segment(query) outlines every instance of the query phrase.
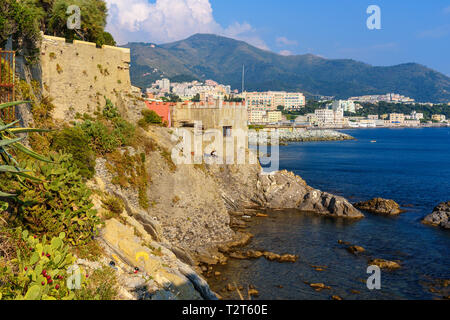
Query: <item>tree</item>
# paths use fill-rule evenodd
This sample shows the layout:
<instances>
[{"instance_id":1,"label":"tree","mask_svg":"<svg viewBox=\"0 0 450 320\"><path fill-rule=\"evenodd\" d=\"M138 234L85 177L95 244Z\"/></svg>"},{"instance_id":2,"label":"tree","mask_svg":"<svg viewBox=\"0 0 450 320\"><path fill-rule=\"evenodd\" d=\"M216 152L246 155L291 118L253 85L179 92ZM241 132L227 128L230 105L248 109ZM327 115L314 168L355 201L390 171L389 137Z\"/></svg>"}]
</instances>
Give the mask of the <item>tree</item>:
<instances>
[{"instance_id":1,"label":"tree","mask_svg":"<svg viewBox=\"0 0 450 320\"><path fill-rule=\"evenodd\" d=\"M44 28L47 27L49 33L51 33L56 36L60 36L70 40L78 39L91 42L95 42L100 46L104 44L111 45L115 45L115 42L112 36L108 33L104 31L106 25L107 11L105 0L43 0L53 2L50 13L46 18ZM75 5L79 7L81 12L81 30L71 30L67 28L67 20L69 16L67 13L67 8L71 5Z\"/></svg>"},{"instance_id":2,"label":"tree","mask_svg":"<svg viewBox=\"0 0 450 320\"><path fill-rule=\"evenodd\" d=\"M196 94L192 99L192 102L200 102L200 94Z\"/></svg>"},{"instance_id":3,"label":"tree","mask_svg":"<svg viewBox=\"0 0 450 320\"><path fill-rule=\"evenodd\" d=\"M22 51L28 48L34 48L40 37L39 21L38 17L41 12L34 7L18 1L16 0L2 0L0 3L0 46L3 47L9 37L13 37L13 48ZM18 45L20 42L21 46Z\"/></svg>"},{"instance_id":4,"label":"tree","mask_svg":"<svg viewBox=\"0 0 450 320\"><path fill-rule=\"evenodd\" d=\"M278 107L277 105L277 110L280 111L284 111L285 109L285 107L281 105L279 105Z\"/></svg>"},{"instance_id":5,"label":"tree","mask_svg":"<svg viewBox=\"0 0 450 320\"><path fill-rule=\"evenodd\" d=\"M76 39L94 42L99 46L104 44L109 45L114 45L116 44L111 34L105 31L107 12L107 7L104 0L1 0L0 5L0 45L3 46L7 39L12 36L14 40L15 49L27 50L36 49L40 31L56 36L64 37L70 41ZM75 5L79 7L81 11L81 30L71 30L67 28L67 20L71 14L67 14L67 8L71 5Z\"/></svg>"}]
</instances>

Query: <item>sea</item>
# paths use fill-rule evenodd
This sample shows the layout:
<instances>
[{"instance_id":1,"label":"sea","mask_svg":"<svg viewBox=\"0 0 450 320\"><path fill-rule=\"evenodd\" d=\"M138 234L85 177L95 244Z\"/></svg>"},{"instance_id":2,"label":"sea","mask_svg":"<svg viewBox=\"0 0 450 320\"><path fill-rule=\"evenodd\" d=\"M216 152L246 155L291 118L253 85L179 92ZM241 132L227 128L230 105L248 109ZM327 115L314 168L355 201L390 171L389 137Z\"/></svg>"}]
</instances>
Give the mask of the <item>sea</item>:
<instances>
[{"instance_id":1,"label":"sea","mask_svg":"<svg viewBox=\"0 0 450 320\"><path fill-rule=\"evenodd\" d=\"M306 180L309 185L320 190L343 196L353 203L378 197L395 200L406 212L397 217L380 216L364 212L365 218L358 221L351 221L322 217L293 210L269 211L269 218L253 218L249 224L254 237L246 249L266 250L281 254L286 253L299 255L299 260L294 263L271 262L263 258L255 260L240 260L230 259L227 265L215 267L222 275L209 281L211 287L225 299L239 299L237 291L228 291L224 289L228 283L240 286L244 297L247 287L254 286L260 294L252 299L327 300L334 296L344 299L361 299L365 300L386 299L441 299L449 295L449 286L445 287L442 280L450 280L450 231L422 224L421 220L441 202L450 200L450 127L438 128L389 128L341 130L357 139L349 141L292 143L279 149L280 168L292 171ZM398 261L402 268L394 271L382 270L379 276L380 289L368 289L367 280L373 273L368 273L368 261L376 258ZM367 251L358 255L351 254L339 240L363 247ZM311 287L310 283L322 283L331 288L317 291Z\"/></svg>"}]
</instances>

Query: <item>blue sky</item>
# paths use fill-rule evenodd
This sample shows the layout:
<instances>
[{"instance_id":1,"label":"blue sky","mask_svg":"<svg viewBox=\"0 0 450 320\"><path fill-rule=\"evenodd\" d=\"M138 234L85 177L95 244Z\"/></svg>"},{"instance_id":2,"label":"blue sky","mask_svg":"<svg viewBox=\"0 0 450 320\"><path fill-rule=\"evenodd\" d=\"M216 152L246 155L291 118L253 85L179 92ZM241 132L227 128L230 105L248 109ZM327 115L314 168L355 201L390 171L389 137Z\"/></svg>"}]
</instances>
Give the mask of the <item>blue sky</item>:
<instances>
[{"instance_id":1,"label":"blue sky","mask_svg":"<svg viewBox=\"0 0 450 320\"><path fill-rule=\"evenodd\" d=\"M136 41L162 43L179 40L198 32L219 34L247 41L261 48L284 54L299 54L310 53L329 58L349 58L376 65L391 65L409 62L415 62L423 64L450 76L450 0L421 1L391 0L387 1L335 0L308 1L296 0L106 0L110 9L108 28L120 43ZM381 30L369 30L366 25L366 21L369 16L366 12L368 5L378 5L381 10Z\"/></svg>"}]
</instances>

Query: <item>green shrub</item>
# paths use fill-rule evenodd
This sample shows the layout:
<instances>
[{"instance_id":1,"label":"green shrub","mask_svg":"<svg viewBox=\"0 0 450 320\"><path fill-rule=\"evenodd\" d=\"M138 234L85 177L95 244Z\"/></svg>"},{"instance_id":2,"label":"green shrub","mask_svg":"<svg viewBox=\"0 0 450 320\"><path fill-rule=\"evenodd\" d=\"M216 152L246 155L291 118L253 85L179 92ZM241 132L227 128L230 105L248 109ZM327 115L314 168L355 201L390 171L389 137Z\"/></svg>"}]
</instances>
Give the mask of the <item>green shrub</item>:
<instances>
[{"instance_id":1,"label":"green shrub","mask_svg":"<svg viewBox=\"0 0 450 320\"><path fill-rule=\"evenodd\" d=\"M135 138L135 127L130 123L121 117L116 107L112 104L110 100L106 98L106 104L102 111L102 115L95 119L91 117L83 117L84 121L78 125L89 139L91 147L99 154L103 155L107 153L110 153L122 146L126 146L131 144Z\"/></svg>"},{"instance_id":2,"label":"green shrub","mask_svg":"<svg viewBox=\"0 0 450 320\"><path fill-rule=\"evenodd\" d=\"M121 146L126 146L131 144L135 137L135 127L130 123L122 118L117 118L113 120L114 129L113 130L113 134L118 141Z\"/></svg>"},{"instance_id":3,"label":"green shrub","mask_svg":"<svg viewBox=\"0 0 450 320\"><path fill-rule=\"evenodd\" d=\"M57 151L61 150L72 155L74 164L78 167L82 176L89 179L93 177L95 173L95 154L90 144L90 140L81 127L75 126L77 127L71 127L65 128L54 135L51 147L52 149Z\"/></svg>"},{"instance_id":4,"label":"green shrub","mask_svg":"<svg viewBox=\"0 0 450 320\"><path fill-rule=\"evenodd\" d=\"M66 275L67 277L67 268L75 262L75 257L69 252L69 248L64 242L65 234L61 233L58 237L53 237L50 241L44 236L41 241L35 236L30 235L28 231L23 231L19 228L14 231L10 230L6 230L0 233L5 241L5 237L16 248L14 257L7 259L0 257L0 299L36 300L75 299L75 294L67 286Z\"/></svg>"},{"instance_id":5,"label":"green shrub","mask_svg":"<svg viewBox=\"0 0 450 320\"><path fill-rule=\"evenodd\" d=\"M109 128L102 122L98 120L85 120L80 126L81 128L89 138L91 147L99 154L103 154L112 152L120 146L120 141L113 135L113 130Z\"/></svg>"},{"instance_id":6,"label":"green shrub","mask_svg":"<svg viewBox=\"0 0 450 320\"><path fill-rule=\"evenodd\" d=\"M81 175L70 154L58 154L52 153L51 158L56 163L44 163L28 162L26 168L31 170L43 181L23 183L19 186L21 193L18 197L19 202L18 213L19 222L31 231L38 234L57 235L61 232L66 232L68 241L74 246L86 244L97 234L97 227L100 222L96 210L92 209L93 205L90 199L91 192L86 186Z\"/></svg>"},{"instance_id":7,"label":"green shrub","mask_svg":"<svg viewBox=\"0 0 450 320\"><path fill-rule=\"evenodd\" d=\"M89 278L89 281L84 284L81 289L75 292L76 298L78 300L115 300L118 294L118 287L117 278L114 269L108 267L104 267L101 269L96 269Z\"/></svg>"},{"instance_id":8,"label":"green shrub","mask_svg":"<svg viewBox=\"0 0 450 320\"><path fill-rule=\"evenodd\" d=\"M105 118L112 119L119 117L120 115L117 108L115 107L111 101L105 97L106 103L102 113Z\"/></svg>"},{"instance_id":9,"label":"green shrub","mask_svg":"<svg viewBox=\"0 0 450 320\"><path fill-rule=\"evenodd\" d=\"M141 113L143 117L138 121L138 125L143 128L146 129L147 129L150 124L162 124L162 119L155 111L147 109L144 109Z\"/></svg>"},{"instance_id":10,"label":"green shrub","mask_svg":"<svg viewBox=\"0 0 450 320\"><path fill-rule=\"evenodd\" d=\"M107 209L110 213L111 214L106 217L107 219L119 216L123 211L124 210L124 206L122 200L112 196L102 200L103 204L103 208Z\"/></svg>"}]
</instances>

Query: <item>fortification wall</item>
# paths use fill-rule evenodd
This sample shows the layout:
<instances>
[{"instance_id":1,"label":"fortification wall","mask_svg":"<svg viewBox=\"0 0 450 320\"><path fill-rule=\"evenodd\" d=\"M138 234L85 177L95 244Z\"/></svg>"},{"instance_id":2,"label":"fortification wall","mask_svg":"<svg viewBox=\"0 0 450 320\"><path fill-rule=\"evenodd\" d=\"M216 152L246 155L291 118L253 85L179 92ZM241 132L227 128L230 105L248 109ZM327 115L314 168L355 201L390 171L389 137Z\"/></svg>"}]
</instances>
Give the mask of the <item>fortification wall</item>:
<instances>
[{"instance_id":1,"label":"fortification wall","mask_svg":"<svg viewBox=\"0 0 450 320\"><path fill-rule=\"evenodd\" d=\"M132 91L129 72L130 56L130 49L115 47L105 45L101 48L97 48L95 43L74 40L73 43L66 43L64 38L54 37L45 35L42 40L41 51L42 82L44 93L51 97L55 106L53 113L53 118L69 120L73 118L77 112L81 114L94 112L105 104L104 95L115 104L119 93Z\"/></svg>"},{"instance_id":2,"label":"fortification wall","mask_svg":"<svg viewBox=\"0 0 450 320\"><path fill-rule=\"evenodd\" d=\"M178 103L173 109L172 117L175 126L179 126L184 122L191 123L195 121L202 121L202 124L205 129L217 128L221 128L225 126L230 126L237 129L247 130L248 113L245 105L224 102L218 105L203 105L198 103L184 104Z\"/></svg>"}]
</instances>

